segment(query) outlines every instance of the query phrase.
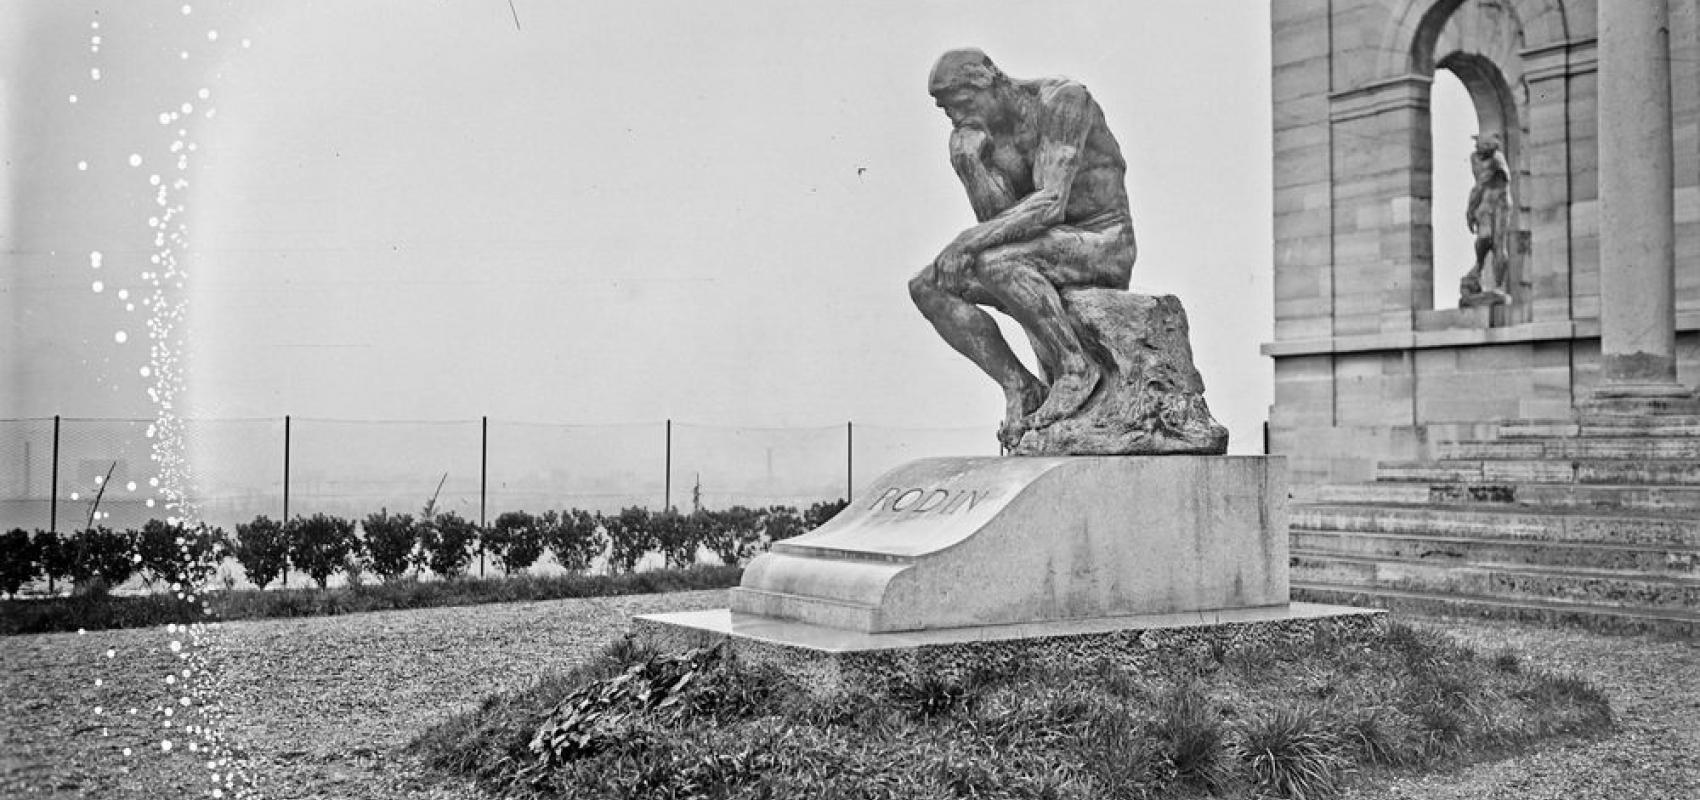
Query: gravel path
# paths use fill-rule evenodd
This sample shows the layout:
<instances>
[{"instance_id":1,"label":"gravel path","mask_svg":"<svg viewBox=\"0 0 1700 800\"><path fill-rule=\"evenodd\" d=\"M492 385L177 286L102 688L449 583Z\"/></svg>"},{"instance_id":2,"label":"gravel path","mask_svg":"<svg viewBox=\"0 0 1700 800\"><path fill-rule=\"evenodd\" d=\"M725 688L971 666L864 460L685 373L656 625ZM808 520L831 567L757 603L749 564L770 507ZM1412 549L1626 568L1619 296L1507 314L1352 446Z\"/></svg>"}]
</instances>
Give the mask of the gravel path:
<instances>
[{"instance_id":1,"label":"gravel path","mask_svg":"<svg viewBox=\"0 0 1700 800\"><path fill-rule=\"evenodd\" d=\"M524 686L541 673L576 664L626 629L633 614L724 606L725 592L713 591L363 614L339 617L233 623L221 626L203 652L215 676L178 677L197 663L170 651L170 642L191 639L161 628L0 638L0 687L6 711L0 723L0 797L204 798L213 785L205 749L189 752L186 727L214 721L235 749L217 776L250 774L266 798L480 798L468 784L424 777L417 762L396 750L434 722L488 694ZM1618 732L1597 741L1555 743L1530 754L1444 774L1381 780L1352 789L1346 800L1518 798L1693 800L1700 790L1700 642L1606 636L1501 623L1410 618L1420 624L1437 626L1491 653L1509 645L1533 665L1581 675L1607 690L1618 716Z\"/></svg>"}]
</instances>

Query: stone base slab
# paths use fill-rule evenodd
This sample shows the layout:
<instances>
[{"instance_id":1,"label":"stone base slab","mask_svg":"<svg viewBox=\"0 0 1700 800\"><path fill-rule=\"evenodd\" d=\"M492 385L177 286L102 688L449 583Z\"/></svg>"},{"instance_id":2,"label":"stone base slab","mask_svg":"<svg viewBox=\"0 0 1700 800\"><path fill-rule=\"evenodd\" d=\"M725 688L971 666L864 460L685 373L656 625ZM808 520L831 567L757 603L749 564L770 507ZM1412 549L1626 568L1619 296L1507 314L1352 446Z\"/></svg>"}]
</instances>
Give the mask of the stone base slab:
<instances>
[{"instance_id":1,"label":"stone base slab","mask_svg":"<svg viewBox=\"0 0 1700 800\"><path fill-rule=\"evenodd\" d=\"M632 631L671 651L726 642L735 657L775 666L821 697L844 691L877 692L892 680L925 675L959 675L974 669L1008 669L1017 661L1079 671L1104 658L1142 674L1190 673L1226 651L1291 640L1340 639L1380 632L1385 627L1385 611L1306 602L1264 607L1072 620L1034 624L982 626L910 632L864 633L737 613L724 609L638 616Z\"/></svg>"},{"instance_id":2,"label":"stone base slab","mask_svg":"<svg viewBox=\"0 0 1700 800\"><path fill-rule=\"evenodd\" d=\"M751 563L731 597L732 611L867 633L965 627L1277 605L1288 601L1285 463L1280 458L1232 456L1121 456L1107 457L941 458L912 462L883 475L832 520L811 533L779 542Z\"/></svg>"},{"instance_id":3,"label":"stone base slab","mask_svg":"<svg viewBox=\"0 0 1700 800\"><path fill-rule=\"evenodd\" d=\"M1581 414L1637 416L1691 415L1700 413L1700 399L1691 388L1675 383L1657 383L1603 382L1592 390L1591 394L1578 405Z\"/></svg>"}]
</instances>

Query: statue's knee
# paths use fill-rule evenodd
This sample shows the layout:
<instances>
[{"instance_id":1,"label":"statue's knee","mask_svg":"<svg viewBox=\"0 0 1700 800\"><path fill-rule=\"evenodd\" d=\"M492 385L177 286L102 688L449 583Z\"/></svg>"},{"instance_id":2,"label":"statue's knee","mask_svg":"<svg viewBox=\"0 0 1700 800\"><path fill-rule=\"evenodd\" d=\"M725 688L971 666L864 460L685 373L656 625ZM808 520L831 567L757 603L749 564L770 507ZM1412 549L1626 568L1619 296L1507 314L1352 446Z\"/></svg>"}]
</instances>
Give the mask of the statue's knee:
<instances>
[{"instance_id":1,"label":"statue's knee","mask_svg":"<svg viewBox=\"0 0 1700 800\"><path fill-rule=\"evenodd\" d=\"M937 294L938 290L936 286L932 267L927 267L919 272L910 279L908 284L910 296L917 306L923 306L927 303Z\"/></svg>"}]
</instances>

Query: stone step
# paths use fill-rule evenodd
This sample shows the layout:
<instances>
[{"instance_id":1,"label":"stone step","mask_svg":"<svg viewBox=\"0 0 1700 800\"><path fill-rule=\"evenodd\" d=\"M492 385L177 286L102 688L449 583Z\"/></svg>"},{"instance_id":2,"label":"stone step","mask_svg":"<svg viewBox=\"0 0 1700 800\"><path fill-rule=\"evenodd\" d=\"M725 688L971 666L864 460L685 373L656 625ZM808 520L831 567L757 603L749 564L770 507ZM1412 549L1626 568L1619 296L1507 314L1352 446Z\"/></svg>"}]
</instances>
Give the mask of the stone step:
<instances>
[{"instance_id":1,"label":"stone step","mask_svg":"<svg viewBox=\"0 0 1700 800\"><path fill-rule=\"evenodd\" d=\"M1431 462L1384 462L1377 467L1376 476L1377 481L1485 483L1517 482L1536 483L1603 483L1607 484L1700 485L1700 460L1658 459L1525 459L1479 460L1449 458Z\"/></svg>"},{"instance_id":2,"label":"stone step","mask_svg":"<svg viewBox=\"0 0 1700 800\"><path fill-rule=\"evenodd\" d=\"M1384 560L1391 559L1446 565L1510 564L1623 571L1658 576L1682 576L1700 578L1700 551L1691 548L1653 547L1588 543L1584 544L1508 539L1403 534L1340 530L1317 531L1293 529L1289 539L1292 551Z\"/></svg>"},{"instance_id":3,"label":"stone step","mask_svg":"<svg viewBox=\"0 0 1700 800\"><path fill-rule=\"evenodd\" d=\"M1685 638L1700 637L1700 614L1683 611L1636 610L1571 603L1550 602L1532 599L1512 600L1489 596L1386 589L1374 589L1312 581L1294 581L1291 585L1293 600L1299 601L1381 608L1419 613L1503 619L1578 627L1608 633L1646 633Z\"/></svg>"},{"instance_id":4,"label":"stone step","mask_svg":"<svg viewBox=\"0 0 1700 800\"><path fill-rule=\"evenodd\" d=\"M1685 415L1634 416L1624 415L1589 415L1576 420L1528 420L1507 422L1499 426L1497 433L1502 438L1597 437L1700 437L1700 416Z\"/></svg>"},{"instance_id":5,"label":"stone step","mask_svg":"<svg viewBox=\"0 0 1700 800\"><path fill-rule=\"evenodd\" d=\"M1501 540L1509 542L1599 544L1700 552L1700 518L1667 515L1595 514L1582 510L1537 510L1513 507L1501 508L1475 508L1462 506L1327 504L1294 504L1289 507L1289 524L1291 531L1343 531Z\"/></svg>"},{"instance_id":6,"label":"stone step","mask_svg":"<svg viewBox=\"0 0 1700 800\"><path fill-rule=\"evenodd\" d=\"M1297 503L1426 505L1542 508L1700 514L1700 486L1620 484L1458 483L1425 483L1384 481L1363 484L1321 485L1295 491L1292 496Z\"/></svg>"},{"instance_id":7,"label":"stone step","mask_svg":"<svg viewBox=\"0 0 1700 800\"><path fill-rule=\"evenodd\" d=\"M1374 590L1400 590L1433 593L1457 593L1519 601L1537 600L1550 603L1572 603L1603 607L1689 613L1700 606L1700 579L1683 576L1657 576L1619 570L1547 567L1525 564L1492 564L1458 565L1429 563L1418 560L1365 558L1292 549L1290 580L1294 583L1318 583Z\"/></svg>"},{"instance_id":8,"label":"stone step","mask_svg":"<svg viewBox=\"0 0 1700 800\"><path fill-rule=\"evenodd\" d=\"M1660 459L1669 460L1700 459L1700 438L1645 438L1614 436L1588 438L1466 440L1439 443L1436 447L1438 457L1443 460L1614 459Z\"/></svg>"}]
</instances>

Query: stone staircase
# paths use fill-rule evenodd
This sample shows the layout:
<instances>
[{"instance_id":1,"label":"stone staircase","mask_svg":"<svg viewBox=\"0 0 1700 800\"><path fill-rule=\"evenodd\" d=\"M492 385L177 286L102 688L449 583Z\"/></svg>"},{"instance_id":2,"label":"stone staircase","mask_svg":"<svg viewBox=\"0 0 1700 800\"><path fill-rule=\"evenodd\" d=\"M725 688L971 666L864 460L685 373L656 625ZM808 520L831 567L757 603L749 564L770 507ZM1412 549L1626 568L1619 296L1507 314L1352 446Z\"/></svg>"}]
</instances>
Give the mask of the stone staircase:
<instances>
[{"instance_id":1,"label":"stone staircase","mask_svg":"<svg viewBox=\"0 0 1700 800\"><path fill-rule=\"evenodd\" d=\"M1581 625L1592 629L1700 636L1700 416L1654 417L1599 416L1570 421L1520 421L1501 425L1495 439L1441 443L1436 461L1382 463L1372 483L1299 487L1290 510L1291 583L1294 600L1503 617Z\"/></svg>"}]
</instances>

